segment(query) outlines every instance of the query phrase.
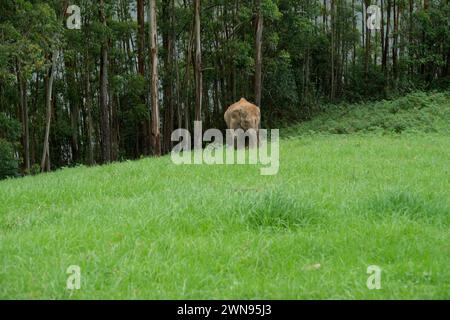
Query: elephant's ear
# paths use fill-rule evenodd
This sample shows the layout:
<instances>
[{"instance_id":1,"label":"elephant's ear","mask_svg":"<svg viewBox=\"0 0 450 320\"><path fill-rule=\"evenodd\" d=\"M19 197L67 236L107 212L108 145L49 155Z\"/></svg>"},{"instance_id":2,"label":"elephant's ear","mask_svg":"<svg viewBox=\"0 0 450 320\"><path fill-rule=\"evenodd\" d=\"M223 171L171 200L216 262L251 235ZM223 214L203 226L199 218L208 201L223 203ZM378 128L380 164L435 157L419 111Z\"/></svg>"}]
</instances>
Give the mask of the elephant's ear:
<instances>
[{"instance_id":1,"label":"elephant's ear","mask_svg":"<svg viewBox=\"0 0 450 320\"><path fill-rule=\"evenodd\" d=\"M228 109L224 114L224 119L228 128L230 128L230 113Z\"/></svg>"}]
</instances>

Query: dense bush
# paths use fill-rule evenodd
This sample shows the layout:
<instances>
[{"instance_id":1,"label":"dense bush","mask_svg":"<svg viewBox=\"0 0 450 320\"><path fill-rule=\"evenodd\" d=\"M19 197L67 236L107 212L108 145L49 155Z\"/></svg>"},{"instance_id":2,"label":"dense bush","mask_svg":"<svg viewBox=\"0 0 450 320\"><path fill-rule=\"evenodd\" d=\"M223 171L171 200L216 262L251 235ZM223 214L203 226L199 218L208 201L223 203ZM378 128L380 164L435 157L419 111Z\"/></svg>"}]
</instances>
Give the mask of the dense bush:
<instances>
[{"instance_id":1,"label":"dense bush","mask_svg":"<svg viewBox=\"0 0 450 320\"><path fill-rule=\"evenodd\" d=\"M3 139L0 139L0 179L2 179L11 176L16 176L18 172L18 161L14 154L14 149L11 143Z\"/></svg>"},{"instance_id":2,"label":"dense bush","mask_svg":"<svg viewBox=\"0 0 450 320\"><path fill-rule=\"evenodd\" d=\"M11 176L15 176L18 175L18 171L19 161L15 153L15 147L20 136L20 125L17 121L7 118L4 114L0 113L0 179Z\"/></svg>"},{"instance_id":3,"label":"dense bush","mask_svg":"<svg viewBox=\"0 0 450 320\"><path fill-rule=\"evenodd\" d=\"M286 136L314 133L348 134L361 132L363 133L372 132L391 133L414 132L433 132L450 133L450 96L448 92L444 93L432 93L416 92L394 100L389 101L385 100L363 104L347 105L330 105L323 108L323 113L310 121L304 122L296 126L283 130Z\"/></svg>"}]
</instances>

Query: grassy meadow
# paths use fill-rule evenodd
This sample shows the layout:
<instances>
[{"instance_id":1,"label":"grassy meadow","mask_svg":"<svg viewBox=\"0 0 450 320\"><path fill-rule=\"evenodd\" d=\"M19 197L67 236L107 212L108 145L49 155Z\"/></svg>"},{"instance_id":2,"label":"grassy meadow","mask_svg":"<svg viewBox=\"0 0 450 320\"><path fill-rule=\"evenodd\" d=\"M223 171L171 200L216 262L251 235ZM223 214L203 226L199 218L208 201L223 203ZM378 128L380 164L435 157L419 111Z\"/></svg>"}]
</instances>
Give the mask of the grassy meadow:
<instances>
[{"instance_id":1,"label":"grassy meadow","mask_svg":"<svg viewBox=\"0 0 450 320\"><path fill-rule=\"evenodd\" d=\"M440 119L435 130L426 130L421 126L390 132L389 125L365 125L375 116L361 116L336 113L326 119L345 126L347 134L333 134L312 123L317 120L281 130L280 167L278 175L264 176L259 174L260 165L174 165L169 156L117 163L105 166L67 168L52 173L0 181L0 299L9 299L342 299L450 299L450 136L444 120L450 109L421 111L420 103L416 114L428 113ZM68 290L66 269L71 265L81 266L81 290ZM381 290L369 290L366 285L368 265L381 267ZM425 99L445 99L437 95ZM361 130L350 130L360 123Z\"/></svg>"}]
</instances>

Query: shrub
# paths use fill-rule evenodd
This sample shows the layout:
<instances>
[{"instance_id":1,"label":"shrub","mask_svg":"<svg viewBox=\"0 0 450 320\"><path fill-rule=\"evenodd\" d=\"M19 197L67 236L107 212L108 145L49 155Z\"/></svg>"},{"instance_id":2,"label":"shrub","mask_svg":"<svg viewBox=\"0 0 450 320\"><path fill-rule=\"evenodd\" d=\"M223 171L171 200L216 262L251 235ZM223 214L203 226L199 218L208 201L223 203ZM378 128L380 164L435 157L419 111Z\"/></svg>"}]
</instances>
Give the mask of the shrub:
<instances>
[{"instance_id":1,"label":"shrub","mask_svg":"<svg viewBox=\"0 0 450 320\"><path fill-rule=\"evenodd\" d=\"M0 112L0 179L12 176L17 176L18 174L19 160L15 153L15 147L17 142L20 137L21 130L20 129L20 124L18 121L10 119L4 114Z\"/></svg>"},{"instance_id":2,"label":"shrub","mask_svg":"<svg viewBox=\"0 0 450 320\"><path fill-rule=\"evenodd\" d=\"M12 143L9 142L3 139L0 139L0 179L4 179L4 178L12 176L17 176L18 172L18 160L14 154L14 149Z\"/></svg>"},{"instance_id":3,"label":"shrub","mask_svg":"<svg viewBox=\"0 0 450 320\"><path fill-rule=\"evenodd\" d=\"M448 93L432 93L416 92L395 100L387 101L385 100L363 104L349 105L327 106L323 113L312 120L304 122L286 131L289 136L316 133L347 134L362 132L367 133L376 131L399 134L405 132L436 132L449 134L450 130L450 98Z\"/></svg>"}]
</instances>

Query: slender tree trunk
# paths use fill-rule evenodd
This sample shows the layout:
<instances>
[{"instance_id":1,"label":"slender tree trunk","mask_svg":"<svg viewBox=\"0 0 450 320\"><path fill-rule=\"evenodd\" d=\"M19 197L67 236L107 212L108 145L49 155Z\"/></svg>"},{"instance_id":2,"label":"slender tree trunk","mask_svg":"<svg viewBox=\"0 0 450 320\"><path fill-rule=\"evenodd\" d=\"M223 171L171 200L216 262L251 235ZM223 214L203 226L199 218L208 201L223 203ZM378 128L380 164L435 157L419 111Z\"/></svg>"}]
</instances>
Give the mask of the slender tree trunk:
<instances>
[{"instance_id":1,"label":"slender tree trunk","mask_svg":"<svg viewBox=\"0 0 450 320\"><path fill-rule=\"evenodd\" d=\"M382 69L384 70L385 76L386 88L388 85L388 71L387 64L389 48L389 42L390 22L391 4L391 0L387 0L387 6L386 10L387 14L386 23L386 29L385 42L383 55L382 62Z\"/></svg>"},{"instance_id":2,"label":"slender tree trunk","mask_svg":"<svg viewBox=\"0 0 450 320\"><path fill-rule=\"evenodd\" d=\"M195 70L196 92L196 97L195 120L197 121L201 121L202 103L203 90L202 71L201 43L200 24L200 0L194 0L195 4L194 12L195 20Z\"/></svg>"},{"instance_id":3,"label":"slender tree trunk","mask_svg":"<svg viewBox=\"0 0 450 320\"><path fill-rule=\"evenodd\" d=\"M365 41L366 25L365 27L366 21L366 14L364 6L364 1L366 0L361 0L361 38L361 48L364 48L365 46Z\"/></svg>"},{"instance_id":4,"label":"slender tree trunk","mask_svg":"<svg viewBox=\"0 0 450 320\"><path fill-rule=\"evenodd\" d=\"M263 21L263 17L261 7L261 0L257 0L256 27L256 37L255 50L256 54L255 61L255 86L254 91L255 89L255 104L260 107L261 105L262 80L262 43Z\"/></svg>"},{"instance_id":5,"label":"slender tree trunk","mask_svg":"<svg viewBox=\"0 0 450 320\"><path fill-rule=\"evenodd\" d=\"M186 57L185 62L185 75L186 89L184 92L184 103L182 107L185 119L185 129L189 130L190 126L191 117L190 98L190 91L192 87L192 82L191 77L190 66L192 58L192 51L193 44L194 30L192 27L190 34L187 40L188 41L187 46L187 50L185 56Z\"/></svg>"},{"instance_id":6,"label":"slender tree trunk","mask_svg":"<svg viewBox=\"0 0 450 320\"><path fill-rule=\"evenodd\" d=\"M383 60L384 44L384 38L385 34L384 33L385 31L384 26L385 22L384 17L384 0L381 0L381 28L380 32L381 36L380 42L381 46L381 60ZM383 64L382 67L383 69Z\"/></svg>"},{"instance_id":7,"label":"slender tree trunk","mask_svg":"<svg viewBox=\"0 0 450 320\"><path fill-rule=\"evenodd\" d=\"M145 78L145 24L145 0L137 0L137 8L138 30L137 34L138 68L138 74ZM147 155L149 154L148 139L149 125L147 119L143 119L139 125L139 127L136 133L136 158L141 152ZM142 95L141 98L142 103L146 104L146 95Z\"/></svg>"},{"instance_id":8,"label":"slender tree trunk","mask_svg":"<svg viewBox=\"0 0 450 320\"><path fill-rule=\"evenodd\" d=\"M138 66L138 73L143 76L144 76L145 72L145 65L144 54L145 40L144 31L145 33L144 22L144 0L137 0L137 10L138 30L137 34Z\"/></svg>"},{"instance_id":9,"label":"slender tree trunk","mask_svg":"<svg viewBox=\"0 0 450 320\"><path fill-rule=\"evenodd\" d=\"M137 39L137 46L138 68L138 74L144 78L146 77L145 60L145 0L137 0L137 18L138 22ZM149 136L148 134L149 130L149 122L147 118L142 120L136 133L136 151L135 156L138 157L141 151L139 150L142 149L142 154L149 155L149 142L148 144ZM142 104L148 102L144 93L141 97Z\"/></svg>"},{"instance_id":10,"label":"slender tree trunk","mask_svg":"<svg viewBox=\"0 0 450 320\"><path fill-rule=\"evenodd\" d=\"M103 41L101 46L100 73L100 98L101 120L102 151L102 159L103 163L107 163L111 161L111 139L110 116L109 104L108 89L108 41ZM100 22L106 27L105 5L104 0L100 0L99 7Z\"/></svg>"},{"instance_id":11,"label":"slender tree trunk","mask_svg":"<svg viewBox=\"0 0 450 320\"><path fill-rule=\"evenodd\" d=\"M367 18L367 9L370 3L370 0L365 0L364 3L363 9L365 14L364 17L365 24L364 26L366 34L365 39L365 50L364 67L364 71L365 87L366 93L367 95L368 75L368 71L370 56L371 52L370 45L371 30L370 30L366 20Z\"/></svg>"},{"instance_id":12,"label":"slender tree trunk","mask_svg":"<svg viewBox=\"0 0 450 320\"><path fill-rule=\"evenodd\" d=\"M393 0L393 8L394 28L393 33L392 54L392 68L393 74L392 74L394 82L394 86L395 88L397 78L398 76L397 56L398 36L398 7L396 3L396 0Z\"/></svg>"},{"instance_id":13,"label":"slender tree trunk","mask_svg":"<svg viewBox=\"0 0 450 320\"><path fill-rule=\"evenodd\" d=\"M413 6L414 8L413 0L409 0L409 19L408 38L408 56L411 61L413 58L411 53L411 49L410 49L413 44ZM409 77L412 78L413 74L413 64L410 64L409 69Z\"/></svg>"},{"instance_id":14,"label":"slender tree trunk","mask_svg":"<svg viewBox=\"0 0 450 320\"><path fill-rule=\"evenodd\" d=\"M37 143L37 139L34 131L33 129L30 133L31 139L32 140L30 154L30 164L34 164L38 161L36 159L37 157L37 153L36 149ZM30 111L35 113L39 95L40 82L40 75L37 71L36 75L35 88L33 100L32 105L34 110Z\"/></svg>"},{"instance_id":15,"label":"slender tree trunk","mask_svg":"<svg viewBox=\"0 0 450 320\"><path fill-rule=\"evenodd\" d=\"M52 108L52 97L54 76L56 68L56 61L58 56L58 52L56 49L52 54L51 58L52 62L51 68L48 72L46 79L46 125L44 141L42 158L41 163L41 169L43 172L46 168L50 172L51 166L50 161L49 142L50 128L51 124Z\"/></svg>"},{"instance_id":16,"label":"slender tree trunk","mask_svg":"<svg viewBox=\"0 0 450 320\"><path fill-rule=\"evenodd\" d=\"M352 25L353 31L356 35L356 25L355 6L355 0L352 0ZM352 60L353 72L355 71L356 57L356 41L353 41L353 53Z\"/></svg>"},{"instance_id":17,"label":"slender tree trunk","mask_svg":"<svg viewBox=\"0 0 450 320\"><path fill-rule=\"evenodd\" d=\"M159 111L158 90L158 58L157 35L157 25L156 0L150 0L150 8L151 42L151 91L152 109L151 128L151 132L153 153L156 157L161 155L160 127Z\"/></svg>"},{"instance_id":18,"label":"slender tree trunk","mask_svg":"<svg viewBox=\"0 0 450 320\"><path fill-rule=\"evenodd\" d=\"M335 85L335 96L337 96L341 93L342 89L342 76L344 61L342 33L342 24L341 20L342 15L341 11L342 7L342 0L336 0L335 11L336 14L335 19L335 32L336 36L335 43L336 50L335 59L336 63L335 80L336 84Z\"/></svg>"},{"instance_id":19,"label":"slender tree trunk","mask_svg":"<svg viewBox=\"0 0 450 320\"><path fill-rule=\"evenodd\" d=\"M426 66L426 62L425 64L424 62L420 64L420 72L423 76L425 79L426 77L425 75L427 70ZM425 13L428 10L429 6L429 0L423 0L423 9ZM424 44L426 40L426 34L424 29L422 32L422 37L421 42Z\"/></svg>"},{"instance_id":20,"label":"slender tree trunk","mask_svg":"<svg viewBox=\"0 0 450 320\"><path fill-rule=\"evenodd\" d=\"M17 79L19 83L20 95L21 114L22 124L22 139L24 158L24 164L25 172L29 174L30 168L30 154L29 131L29 119L28 112L27 89L27 82L22 75L20 63L17 63L17 67L18 71L17 75Z\"/></svg>"},{"instance_id":21,"label":"slender tree trunk","mask_svg":"<svg viewBox=\"0 0 450 320\"><path fill-rule=\"evenodd\" d=\"M51 66L46 77L46 97L45 101L46 107L46 125L44 141L43 146L43 150L41 162L41 171L45 170L50 171L51 167L50 158L49 143L50 129L51 125L52 107L53 82L56 69L56 64L58 57L58 50L56 49L52 52L51 59ZM63 10L61 13L61 19L63 18L68 6L68 0L64 0L63 6Z\"/></svg>"},{"instance_id":22,"label":"slender tree trunk","mask_svg":"<svg viewBox=\"0 0 450 320\"><path fill-rule=\"evenodd\" d=\"M331 60L330 89L330 99L334 101L335 95L335 10L335 0L331 0L330 16L330 20L331 42L331 55L330 60Z\"/></svg>"},{"instance_id":23,"label":"slender tree trunk","mask_svg":"<svg viewBox=\"0 0 450 320\"><path fill-rule=\"evenodd\" d=\"M74 95L70 91L68 94L67 100L69 107L70 112L71 134L71 141L72 161L76 163L79 159L79 149L78 136L79 114L79 110L78 101ZM69 88L75 88L76 84L75 68L75 61L70 60L66 56L64 60L65 66L66 82Z\"/></svg>"},{"instance_id":24,"label":"slender tree trunk","mask_svg":"<svg viewBox=\"0 0 450 320\"><path fill-rule=\"evenodd\" d=\"M118 146L119 141L118 136L119 138L119 131L117 111L117 107L115 103L114 95L112 87L108 85L107 90L108 88L108 105L110 124L110 157L111 161L116 161L118 157L119 149L119 144ZM111 59L110 65L110 69L111 74L114 74L115 66L115 60Z\"/></svg>"},{"instance_id":25,"label":"slender tree trunk","mask_svg":"<svg viewBox=\"0 0 450 320\"><path fill-rule=\"evenodd\" d=\"M178 128L182 128L183 114L182 106L181 104L182 102L180 92L180 76L179 71L178 54L179 53L175 52L175 62L176 82L176 98L177 114L177 118Z\"/></svg>"},{"instance_id":26,"label":"slender tree trunk","mask_svg":"<svg viewBox=\"0 0 450 320\"><path fill-rule=\"evenodd\" d=\"M173 130L174 115L173 94L173 82L174 40L174 33L173 28L174 24L173 20L174 6L173 0L163 2L163 16L167 17L167 24L163 31L163 44L165 51L164 64L165 70L163 82L164 113L163 140L163 153L169 152L172 146L171 139L171 134Z\"/></svg>"},{"instance_id":27,"label":"slender tree trunk","mask_svg":"<svg viewBox=\"0 0 450 320\"><path fill-rule=\"evenodd\" d=\"M85 99L85 106L87 117L86 122L87 120L87 133L88 155L88 164L93 166L94 162L94 149L93 130L92 107L91 89L90 84L90 72L89 65L87 61L88 58L86 56L86 60L85 83L85 90L86 94Z\"/></svg>"}]
</instances>

